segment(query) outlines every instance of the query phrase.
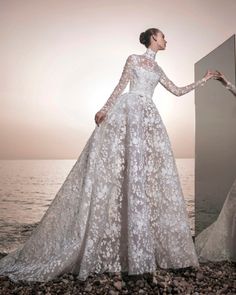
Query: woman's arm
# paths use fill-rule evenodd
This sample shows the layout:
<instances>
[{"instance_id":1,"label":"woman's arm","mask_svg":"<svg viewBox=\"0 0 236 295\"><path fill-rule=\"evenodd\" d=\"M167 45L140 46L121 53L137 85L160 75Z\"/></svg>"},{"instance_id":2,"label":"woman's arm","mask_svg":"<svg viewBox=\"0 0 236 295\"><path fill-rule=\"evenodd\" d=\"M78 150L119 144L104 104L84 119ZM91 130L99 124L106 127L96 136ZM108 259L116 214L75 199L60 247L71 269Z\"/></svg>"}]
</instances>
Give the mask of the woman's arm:
<instances>
[{"instance_id":1,"label":"woman's arm","mask_svg":"<svg viewBox=\"0 0 236 295\"><path fill-rule=\"evenodd\" d=\"M232 92L233 92L234 95L236 95L236 86L230 82L231 81L226 80L226 88Z\"/></svg>"},{"instance_id":2,"label":"woman's arm","mask_svg":"<svg viewBox=\"0 0 236 295\"><path fill-rule=\"evenodd\" d=\"M114 89L110 96L104 105L99 111L100 112L102 112L107 113L107 112L114 104L119 95L123 92L127 85L130 79L131 68L132 62L132 55L129 55L127 59L126 60L121 76L118 83Z\"/></svg>"},{"instance_id":3,"label":"woman's arm","mask_svg":"<svg viewBox=\"0 0 236 295\"><path fill-rule=\"evenodd\" d=\"M159 82L169 91L175 95L177 96L181 96L189 92L200 85L201 86L203 86L210 77L211 79L212 75L210 71L207 72L207 73L204 77L196 82L190 84L182 87L179 87L172 82L167 76L161 67L160 66L161 72L161 74Z\"/></svg>"},{"instance_id":4,"label":"woman's arm","mask_svg":"<svg viewBox=\"0 0 236 295\"><path fill-rule=\"evenodd\" d=\"M223 73L219 71L216 70L215 75L215 77L214 78L218 80L229 90L235 95L236 95L236 86L234 84L227 80L227 79Z\"/></svg>"}]
</instances>

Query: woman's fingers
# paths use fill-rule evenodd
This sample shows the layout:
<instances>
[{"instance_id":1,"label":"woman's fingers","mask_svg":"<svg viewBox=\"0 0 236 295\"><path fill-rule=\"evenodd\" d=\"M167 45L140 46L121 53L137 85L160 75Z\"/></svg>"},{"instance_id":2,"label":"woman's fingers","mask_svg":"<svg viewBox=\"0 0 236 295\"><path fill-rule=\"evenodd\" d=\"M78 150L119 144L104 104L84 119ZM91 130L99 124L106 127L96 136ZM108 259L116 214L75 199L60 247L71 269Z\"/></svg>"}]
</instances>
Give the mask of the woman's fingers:
<instances>
[{"instance_id":1,"label":"woman's fingers","mask_svg":"<svg viewBox=\"0 0 236 295\"><path fill-rule=\"evenodd\" d=\"M219 79L221 77L221 73L218 71L217 70L213 71L208 70L209 72L209 76L210 78Z\"/></svg>"},{"instance_id":2,"label":"woman's fingers","mask_svg":"<svg viewBox=\"0 0 236 295\"><path fill-rule=\"evenodd\" d=\"M98 127L99 125L103 120L105 118L105 114L101 112L97 112L99 113L96 113L95 117L95 121L97 125Z\"/></svg>"},{"instance_id":3,"label":"woman's fingers","mask_svg":"<svg viewBox=\"0 0 236 295\"><path fill-rule=\"evenodd\" d=\"M208 69L205 75L205 76L207 80L212 78L215 79L222 79L222 75L223 76L219 71L215 70L215 71Z\"/></svg>"},{"instance_id":4,"label":"woman's fingers","mask_svg":"<svg viewBox=\"0 0 236 295\"><path fill-rule=\"evenodd\" d=\"M205 77L209 79L213 77L214 76L214 72L208 69L205 75Z\"/></svg>"},{"instance_id":5,"label":"woman's fingers","mask_svg":"<svg viewBox=\"0 0 236 295\"><path fill-rule=\"evenodd\" d=\"M99 113L96 113L95 117L95 121L98 127L99 121Z\"/></svg>"},{"instance_id":6,"label":"woman's fingers","mask_svg":"<svg viewBox=\"0 0 236 295\"><path fill-rule=\"evenodd\" d=\"M98 121L99 125L101 122L101 118L102 118L100 114L98 117Z\"/></svg>"},{"instance_id":7,"label":"woman's fingers","mask_svg":"<svg viewBox=\"0 0 236 295\"><path fill-rule=\"evenodd\" d=\"M220 80L224 79L224 76L221 72L217 71L216 72L216 73L214 77L215 79L219 79Z\"/></svg>"}]
</instances>

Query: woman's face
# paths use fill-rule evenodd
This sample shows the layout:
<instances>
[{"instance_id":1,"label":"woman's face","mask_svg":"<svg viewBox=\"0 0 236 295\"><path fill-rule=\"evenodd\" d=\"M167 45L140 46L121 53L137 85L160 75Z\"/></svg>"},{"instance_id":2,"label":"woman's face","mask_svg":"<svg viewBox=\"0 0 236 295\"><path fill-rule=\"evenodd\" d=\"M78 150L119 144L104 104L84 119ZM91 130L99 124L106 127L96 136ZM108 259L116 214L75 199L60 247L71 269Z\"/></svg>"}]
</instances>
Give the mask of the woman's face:
<instances>
[{"instance_id":1,"label":"woman's face","mask_svg":"<svg viewBox=\"0 0 236 295\"><path fill-rule=\"evenodd\" d=\"M154 38L158 41L152 40L158 45L158 49L160 50L164 50L166 47L167 40L166 42L165 37L165 36L160 30L158 33L154 35Z\"/></svg>"}]
</instances>

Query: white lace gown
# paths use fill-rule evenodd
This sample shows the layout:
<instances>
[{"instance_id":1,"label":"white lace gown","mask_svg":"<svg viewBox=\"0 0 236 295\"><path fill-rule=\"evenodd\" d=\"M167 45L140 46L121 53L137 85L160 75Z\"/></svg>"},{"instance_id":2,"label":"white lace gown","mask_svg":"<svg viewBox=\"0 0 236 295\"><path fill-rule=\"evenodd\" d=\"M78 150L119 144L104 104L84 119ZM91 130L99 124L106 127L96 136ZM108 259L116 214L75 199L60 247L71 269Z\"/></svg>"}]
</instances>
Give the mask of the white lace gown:
<instances>
[{"instance_id":1,"label":"white lace gown","mask_svg":"<svg viewBox=\"0 0 236 295\"><path fill-rule=\"evenodd\" d=\"M204 78L184 87L177 87L167 76L155 60L156 53L149 48L142 54L130 54L126 60L119 82L101 110L107 113L105 119L100 125L95 127L84 148L39 224L25 244L0 260L0 274L9 276L13 280L48 281L66 272L71 272L78 275L78 279L85 280L90 273L115 272L123 271L129 274L138 274L155 271L157 267L166 268L180 268L199 265L191 233L186 207L175 160L168 135L158 110L152 99L154 90L159 82L169 91L178 97L207 82ZM122 92L130 81L128 93Z\"/></svg>"},{"instance_id":2,"label":"white lace gown","mask_svg":"<svg viewBox=\"0 0 236 295\"><path fill-rule=\"evenodd\" d=\"M195 245L198 257L200 262L213 261L222 261L226 260L231 261L236 261L236 178L228 193L222 208L218 217L215 221L197 235L195 239ZM236 86L231 83L231 82L226 80L226 88L232 92L236 97Z\"/></svg>"}]
</instances>

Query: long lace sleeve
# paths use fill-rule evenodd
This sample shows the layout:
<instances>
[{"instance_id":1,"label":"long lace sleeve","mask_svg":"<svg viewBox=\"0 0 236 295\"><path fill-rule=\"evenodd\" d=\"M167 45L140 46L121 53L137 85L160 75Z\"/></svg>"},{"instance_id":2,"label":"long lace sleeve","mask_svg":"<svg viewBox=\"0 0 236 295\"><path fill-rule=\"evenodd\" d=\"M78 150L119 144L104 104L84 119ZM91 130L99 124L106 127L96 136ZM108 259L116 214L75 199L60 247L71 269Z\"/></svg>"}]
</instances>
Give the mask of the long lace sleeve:
<instances>
[{"instance_id":1,"label":"long lace sleeve","mask_svg":"<svg viewBox=\"0 0 236 295\"><path fill-rule=\"evenodd\" d=\"M229 90L235 95L236 95L236 86L230 82L231 81L226 80L226 86L225 87Z\"/></svg>"},{"instance_id":2,"label":"long lace sleeve","mask_svg":"<svg viewBox=\"0 0 236 295\"><path fill-rule=\"evenodd\" d=\"M166 75L162 68L160 66L161 72L161 74L159 82L169 91L175 95L177 96L181 96L189 92L198 86L203 86L206 82L207 80L204 78L201 79L188 85L181 87L176 86Z\"/></svg>"},{"instance_id":3,"label":"long lace sleeve","mask_svg":"<svg viewBox=\"0 0 236 295\"><path fill-rule=\"evenodd\" d=\"M121 76L118 83L114 89L110 96L104 105L99 111L101 111L107 113L107 112L115 102L119 95L122 94L122 93L126 87L130 79L131 70L132 60L132 55L129 55L127 59L126 60Z\"/></svg>"}]
</instances>

